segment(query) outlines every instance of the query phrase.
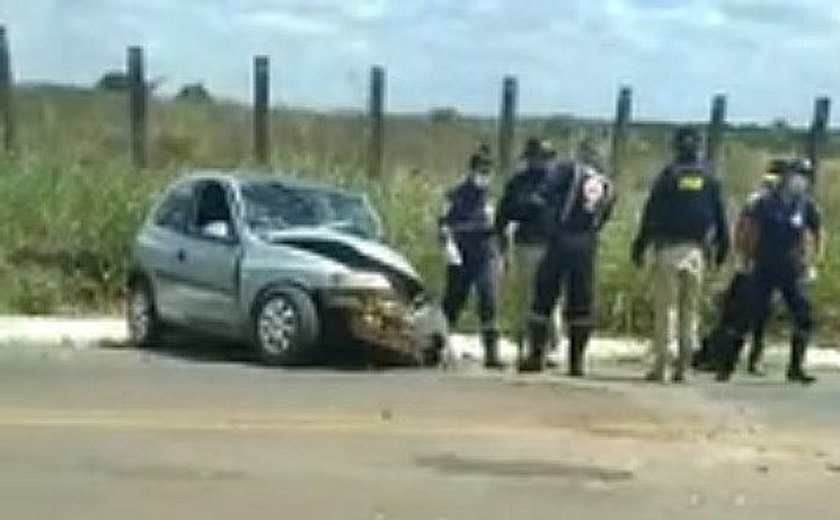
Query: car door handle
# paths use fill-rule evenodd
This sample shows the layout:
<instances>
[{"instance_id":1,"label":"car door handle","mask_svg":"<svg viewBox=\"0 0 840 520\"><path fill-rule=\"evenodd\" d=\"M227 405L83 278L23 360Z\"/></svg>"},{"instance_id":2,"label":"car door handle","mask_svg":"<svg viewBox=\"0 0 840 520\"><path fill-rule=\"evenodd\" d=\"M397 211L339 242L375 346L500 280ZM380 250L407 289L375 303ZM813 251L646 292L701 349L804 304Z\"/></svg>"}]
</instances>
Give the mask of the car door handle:
<instances>
[{"instance_id":1,"label":"car door handle","mask_svg":"<svg viewBox=\"0 0 840 520\"><path fill-rule=\"evenodd\" d=\"M186 252L182 249L181 249L177 251L176 256L176 257L179 262L183 262L186 261L187 257Z\"/></svg>"}]
</instances>

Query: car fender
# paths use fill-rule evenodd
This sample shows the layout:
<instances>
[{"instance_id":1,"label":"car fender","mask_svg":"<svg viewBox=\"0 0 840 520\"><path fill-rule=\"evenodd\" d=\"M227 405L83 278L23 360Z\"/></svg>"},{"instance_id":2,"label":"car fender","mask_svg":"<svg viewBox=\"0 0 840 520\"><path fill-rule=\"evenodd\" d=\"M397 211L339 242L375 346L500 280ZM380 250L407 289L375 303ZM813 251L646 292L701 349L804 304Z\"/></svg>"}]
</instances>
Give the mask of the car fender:
<instances>
[{"instance_id":1,"label":"car fender","mask_svg":"<svg viewBox=\"0 0 840 520\"><path fill-rule=\"evenodd\" d=\"M348 268L340 263L290 246L274 245L255 245L247 250L240 263L239 271L240 283L240 308L246 315L250 315L253 305L262 294L270 288L284 285L296 287L310 294L315 294L320 289L330 286L335 275L350 272Z\"/></svg>"}]
</instances>

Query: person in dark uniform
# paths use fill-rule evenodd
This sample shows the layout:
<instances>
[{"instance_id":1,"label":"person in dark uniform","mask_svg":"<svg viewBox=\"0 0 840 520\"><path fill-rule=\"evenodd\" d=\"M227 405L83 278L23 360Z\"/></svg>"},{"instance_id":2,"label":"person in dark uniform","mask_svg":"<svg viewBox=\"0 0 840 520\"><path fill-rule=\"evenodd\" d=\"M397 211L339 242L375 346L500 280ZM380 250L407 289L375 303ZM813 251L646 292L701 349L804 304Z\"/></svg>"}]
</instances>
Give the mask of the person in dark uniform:
<instances>
[{"instance_id":1,"label":"person in dark uniform","mask_svg":"<svg viewBox=\"0 0 840 520\"><path fill-rule=\"evenodd\" d=\"M565 293L565 317L569 338L569 376L582 377L584 373L584 355L594 324L593 301L594 270L598 241L598 233L610 215L614 200L613 184L604 174L595 149L589 141L583 141L574 160L559 163L552 168L542 190L542 196L546 202L544 216L547 233L547 250L539 265L534 283L534 295L529 323L529 354L520 362L519 371L524 372L538 372L544 367L551 311L557 304L561 291Z\"/></svg>"},{"instance_id":2,"label":"person in dark uniform","mask_svg":"<svg viewBox=\"0 0 840 520\"><path fill-rule=\"evenodd\" d=\"M518 165L511 178L506 184L495 214L495 227L503 257L507 266L512 288L508 293L516 311L515 336L520 349L524 346L534 282L538 266L545 252L546 238L543 215L545 204L541 191L549 171L555 160L555 155L550 144L533 137L528 139ZM557 346L560 323L559 312L555 308L551 321L550 343L552 348Z\"/></svg>"},{"instance_id":3,"label":"person in dark uniform","mask_svg":"<svg viewBox=\"0 0 840 520\"><path fill-rule=\"evenodd\" d=\"M478 298L478 313L481 325L481 338L485 356L485 366L489 368L501 368L498 352L499 333L496 322L498 277L500 267L493 226L493 207L489 192L490 175L492 164L488 149L482 146L470 159L466 179L447 194L447 206L439 222L441 238L446 248L447 264L446 288L443 303L444 313L451 328L456 325L470 292L475 288Z\"/></svg>"},{"instance_id":4,"label":"person in dark uniform","mask_svg":"<svg viewBox=\"0 0 840 520\"><path fill-rule=\"evenodd\" d=\"M645 249L652 243L655 250L654 273L656 281L653 287L654 307L653 367L647 376L648 380L662 382L667 380L668 365L673 364L673 380L678 383L685 380L693 353L699 347L699 303L705 266L710 252L714 252L715 263L721 266L729 251L729 232L720 185L708 165L700 156L702 139L698 131L690 127L682 127L676 131L674 138L675 161L664 169L656 179L644 207L639 231L633 243L631 254L632 260L639 268L643 265ZM677 338L672 338L671 332L674 328L679 331ZM673 316L677 317L677 327L673 327Z\"/></svg>"},{"instance_id":5,"label":"person in dark uniform","mask_svg":"<svg viewBox=\"0 0 840 520\"><path fill-rule=\"evenodd\" d=\"M755 204L750 213L757 232L754 261L756 326L762 330L770 315L772 295L776 290L780 291L793 318L790 359L787 371L787 380L808 385L816 379L804 371L805 357L813 326L812 306L807 289L807 281L815 277L814 272L808 269L806 247L808 235L813 239L814 248L818 257L823 249L823 237L820 213L810 193L811 164L805 160L798 160L792 164L780 188L763 197Z\"/></svg>"},{"instance_id":6,"label":"person in dark uniform","mask_svg":"<svg viewBox=\"0 0 840 520\"><path fill-rule=\"evenodd\" d=\"M753 255L756 236L756 230L750 215L756 203L771 192L777 189L789 165L788 160L773 160L762 178L758 189L749 194L740 211L735 228L734 241L736 253L736 271L720 302L721 310L717 324L703 340L701 349L694 354L692 364L695 370L717 372L720 380L727 380L733 371L745 343L746 332L752 328L754 338L749 357L748 372L753 375L763 375L760 365L761 357L761 345L760 340L763 336L763 328L756 326L752 307L753 275Z\"/></svg>"}]
</instances>

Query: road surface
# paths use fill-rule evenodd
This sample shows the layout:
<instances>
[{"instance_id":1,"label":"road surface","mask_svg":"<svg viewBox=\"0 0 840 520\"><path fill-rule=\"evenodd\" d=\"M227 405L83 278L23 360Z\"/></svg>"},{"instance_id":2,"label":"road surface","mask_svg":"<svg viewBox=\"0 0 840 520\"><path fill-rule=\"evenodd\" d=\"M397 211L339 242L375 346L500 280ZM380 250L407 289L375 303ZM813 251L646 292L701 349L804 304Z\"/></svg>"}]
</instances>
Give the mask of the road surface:
<instances>
[{"instance_id":1,"label":"road surface","mask_svg":"<svg viewBox=\"0 0 840 520\"><path fill-rule=\"evenodd\" d=\"M813 388L788 387L777 374L764 382L741 378L722 387L702 377L682 387L658 387L638 381L641 366L596 365L592 379L578 383L556 375L521 377L511 374L488 374L473 366L451 371L281 370L250 366L231 347L181 346L154 352L119 349L77 350L59 347L0 349L0 517L20 519L279 519L559 519L739 519L836 518L840 502L840 375L826 372Z\"/></svg>"}]
</instances>

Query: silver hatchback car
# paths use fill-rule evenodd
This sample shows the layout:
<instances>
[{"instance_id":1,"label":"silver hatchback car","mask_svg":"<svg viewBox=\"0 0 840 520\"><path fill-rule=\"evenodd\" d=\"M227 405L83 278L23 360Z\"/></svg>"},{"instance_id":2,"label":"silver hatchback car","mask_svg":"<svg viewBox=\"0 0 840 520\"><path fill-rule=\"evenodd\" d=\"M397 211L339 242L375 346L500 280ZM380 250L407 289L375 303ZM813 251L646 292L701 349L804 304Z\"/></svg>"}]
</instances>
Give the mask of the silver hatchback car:
<instances>
[{"instance_id":1,"label":"silver hatchback car","mask_svg":"<svg viewBox=\"0 0 840 520\"><path fill-rule=\"evenodd\" d=\"M447 331L442 313L427 297L422 280L409 261L381 241L380 220L364 195L323 187L303 185L274 176L211 173L191 175L173 184L150 214L135 240L128 284L128 327L133 344L153 345L167 328L177 328L249 343L262 363L274 365L309 363L317 352L361 346L371 355L392 361L431 364L438 363L445 345Z\"/></svg>"}]
</instances>

